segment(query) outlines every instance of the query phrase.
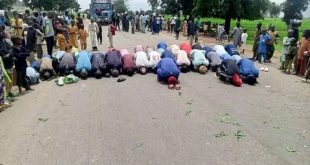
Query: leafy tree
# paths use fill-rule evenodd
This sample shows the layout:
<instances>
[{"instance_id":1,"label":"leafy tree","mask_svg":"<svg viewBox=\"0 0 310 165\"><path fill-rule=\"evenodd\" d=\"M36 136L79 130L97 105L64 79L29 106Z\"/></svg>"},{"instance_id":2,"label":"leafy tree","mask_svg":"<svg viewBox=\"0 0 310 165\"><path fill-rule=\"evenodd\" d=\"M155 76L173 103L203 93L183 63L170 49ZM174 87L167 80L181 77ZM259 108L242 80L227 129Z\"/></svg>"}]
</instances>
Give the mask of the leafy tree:
<instances>
[{"instance_id":1,"label":"leafy tree","mask_svg":"<svg viewBox=\"0 0 310 165\"><path fill-rule=\"evenodd\" d=\"M176 6L179 6L181 10L182 10L184 14L191 14L192 11L194 6L194 1L192 0L188 1L190 0L177 0L177 4L179 4Z\"/></svg>"},{"instance_id":2,"label":"leafy tree","mask_svg":"<svg viewBox=\"0 0 310 165\"><path fill-rule=\"evenodd\" d=\"M288 25L290 24L290 20L293 19L303 20L303 16L302 12L306 11L308 7L310 0L286 0L282 5L283 9L281 10L284 12L284 16L282 20Z\"/></svg>"},{"instance_id":3,"label":"leafy tree","mask_svg":"<svg viewBox=\"0 0 310 165\"><path fill-rule=\"evenodd\" d=\"M114 8L115 12L119 13L123 13L129 10L128 9L128 8L126 4L127 4L127 1L125 0L116 0L114 3Z\"/></svg>"},{"instance_id":4,"label":"leafy tree","mask_svg":"<svg viewBox=\"0 0 310 165\"><path fill-rule=\"evenodd\" d=\"M177 0L161 0L161 5L160 5L162 9L163 9L166 14L174 14L178 13L181 9L181 5L180 4L175 1Z\"/></svg>"},{"instance_id":5,"label":"leafy tree","mask_svg":"<svg viewBox=\"0 0 310 165\"><path fill-rule=\"evenodd\" d=\"M192 13L196 15L206 16L210 16L224 18L225 20L225 28L227 32L229 32L231 21L232 19L236 19L240 20L241 18L248 19L252 20L262 18L265 14L268 8L268 6L269 0L195 0L194 3L194 7Z\"/></svg>"},{"instance_id":6,"label":"leafy tree","mask_svg":"<svg viewBox=\"0 0 310 165\"><path fill-rule=\"evenodd\" d=\"M43 10L41 9L48 10L54 10L58 5L59 4L63 4L58 2L60 1L58 0L23 0L24 4L28 7L33 10L36 9Z\"/></svg>"},{"instance_id":7,"label":"leafy tree","mask_svg":"<svg viewBox=\"0 0 310 165\"><path fill-rule=\"evenodd\" d=\"M269 15L271 18L278 17L280 14L281 10L281 6L276 4L277 3L273 2L269 4L269 8L268 11Z\"/></svg>"},{"instance_id":8,"label":"leafy tree","mask_svg":"<svg viewBox=\"0 0 310 165\"><path fill-rule=\"evenodd\" d=\"M148 3L151 7L153 12L154 11L156 10L156 9L159 5L159 1L157 0L147 0Z\"/></svg>"},{"instance_id":9,"label":"leafy tree","mask_svg":"<svg viewBox=\"0 0 310 165\"><path fill-rule=\"evenodd\" d=\"M77 12L80 8L80 5L77 0L23 0L24 4L33 10L36 9L43 10L41 9L48 10L54 10L56 9L60 11L65 11L69 9L72 9Z\"/></svg>"},{"instance_id":10,"label":"leafy tree","mask_svg":"<svg viewBox=\"0 0 310 165\"><path fill-rule=\"evenodd\" d=\"M0 0L0 9L12 9L10 8L14 5L12 4L15 4L17 0Z\"/></svg>"}]
</instances>

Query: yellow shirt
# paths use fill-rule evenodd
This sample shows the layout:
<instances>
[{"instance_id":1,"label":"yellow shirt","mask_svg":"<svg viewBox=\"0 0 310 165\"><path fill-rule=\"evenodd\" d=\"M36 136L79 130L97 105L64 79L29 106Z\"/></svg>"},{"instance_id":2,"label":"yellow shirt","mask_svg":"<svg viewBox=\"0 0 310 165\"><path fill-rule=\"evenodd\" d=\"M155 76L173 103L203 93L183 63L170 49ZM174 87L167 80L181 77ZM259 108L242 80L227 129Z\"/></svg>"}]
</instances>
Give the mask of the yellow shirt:
<instances>
[{"instance_id":1,"label":"yellow shirt","mask_svg":"<svg viewBox=\"0 0 310 165\"><path fill-rule=\"evenodd\" d=\"M79 31L80 42L82 43L86 43L86 40L88 36L88 34L85 30L81 29Z\"/></svg>"},{"instance_id":2,"label":"yellow shirt","mask_svg":"<svg viewBox=\"0 0 310 165\"><path fill-rule=\"evenodd\" d=\"M19 18L17 19L13 18L12 20L11 18L11 24L14 30L13 31L13 35L16 35L18 37L23 38L23 24L24 24L23 20Z\"/></svg>"}]
</instances>

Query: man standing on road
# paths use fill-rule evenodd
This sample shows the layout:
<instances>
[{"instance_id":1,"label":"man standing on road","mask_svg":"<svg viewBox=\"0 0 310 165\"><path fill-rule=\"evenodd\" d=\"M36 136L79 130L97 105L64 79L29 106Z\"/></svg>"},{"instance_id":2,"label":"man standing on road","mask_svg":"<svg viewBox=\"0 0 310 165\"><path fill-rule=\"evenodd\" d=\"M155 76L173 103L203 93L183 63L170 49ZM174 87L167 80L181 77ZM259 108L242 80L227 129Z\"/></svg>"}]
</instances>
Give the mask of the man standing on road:
<instances>
[{"instance_id":1,"label":"man standing on road","mask_svg":"<svg viewBox=\"0 0 310 165\"><path fill-rule=\"evenodd\" d=\"M90 37L91 41L92 47L93 50L97 49L97 41L96 43L97 37L97 33L99 32L99 28L96 22L95 23L93 19L92 18L91 22L88 27L89 33L88 33Z\"/></svg>"},{"instance_id":2,"label":"man standing on road","mask_svg":"<svg viewBox=\"0 0 310 165\"><path fill-rule=\"evenodd\" d=\"M18 17L18 15L17 11L14 11L13 13L14 17L15 18L11 19L11 25L14 30L13 29L13 34L11 34L20 38L22 38L23 28L23 24L24 24L23 20Z\"/></svg>"},{"instance_id":3,"label":"man standing on road","mask_svg":"<svg viewBox=\"0 0 310 165\"><path fill-rule=\"evenodd\" d=\"M142 33L145 33L146 23L146 19L147 19L143 11L143 14L141 16L141 29Z\"/></svg>"},{"instance_id":4,"label":"man standing on road","mask_svg":"<svg viewBox=\"0 0 310 165\"><path fill-rule=\"evenodd\" d=\"M188 31L187 33L190 41L191 46L192 44L193 46L194 38L196 31L194 22L194 18L192 17L190 17L188 24L188 29L187 27Z\"/></svg>"},{"instance_id":5,"label":"man standing on road","mask_svg":"<svg viewBox=\"0 0 310 165\"><path fill-rule=\"evenodd\" d=\"M260 21L257 25L257 28L256 33L254 37L254 41L252 50L253 52L253 58L251 59L255 60L257 59L258 51L258 43L260 36L262 33L261 26L262 28L262 24Z\"/></svg>"},{"instance_id":6,"label":"man standing on road","mask_svg":"<svg viewBox=\"0 0 310 165\"><path fill-rule=\"evenodd\" d=\"M175 21L175 25L176 39L177 41L179 39L179 35L181 28L181 24L180 15L178 15Z\"/></svg>"},{"instance_id":7,"label":"man standing on road","mask_svg":"<svg viewBox=\"0 0 310 165\"><path fill-rule=\"evenodd\" d=\"M54 44L54 34L53 23L52 19L54 15L53 14L51 11L49 14L48 12L48 17L44 18L43 25L44 32L45 34L45 38L47 46L47 51L50 56L52 55Z\"/></svg>"},{"instance_id":8,"label":"man standing on road","mask_svg":"<svg viewBox=\"0 0 310 165\"><path fill-rule=\"evenodd\" d=\"M82 19L79 12L78 15L77 20L77 24L78 30L79 30L84 28L83 17Z\"/></svg>"},{"instance_id":9,"label":"man standing on road","mask_svg":"<svg viewBox=\"0 0 310 165\"><path fill-rule=\"evenodd\" d=\"M273 57L275 50L275 45L279 36L277 31L275 31L275 26L273 26L275 25L271 26L269 32L268 32L269 34L272 38L271 42L269 42L267 48L268 50L266 62L268 63L272 62L269 60Z\"/></svg>"},{"instance_id":10,"label":"man standing on road","mask_svg":"<svg viewBox=\"0 0 310 165\"><path fill-rule=\"evenodd\" d=\"M233 42L234 44L237 48L241 46L241 37L242 33L240 25L240 22L238 22L237 21L236 26L233 30L232 35L231 33L231 38L233 38Z\"/></svg>"},{"instance_id":11,"label":"man standing on road","mask_svg":"<svg viewBox=\"0 0 310 165\"><path fill-rule=\"evenodd\" d=\"M199 36L200 24L200 16L198 16L196 21L195 24L196 31L195 36L195 41L197 44Z\"/></svg>"}]
</instances>

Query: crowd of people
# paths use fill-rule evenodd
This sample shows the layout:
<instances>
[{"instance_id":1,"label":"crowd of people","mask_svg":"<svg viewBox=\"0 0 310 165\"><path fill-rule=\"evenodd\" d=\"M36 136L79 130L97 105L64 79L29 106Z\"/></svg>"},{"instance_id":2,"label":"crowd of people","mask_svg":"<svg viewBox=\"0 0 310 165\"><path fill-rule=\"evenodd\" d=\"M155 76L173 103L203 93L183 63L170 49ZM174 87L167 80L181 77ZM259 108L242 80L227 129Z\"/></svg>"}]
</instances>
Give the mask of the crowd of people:
<instances>
[{"instance_id":1,"label":"crowd of people","mask_svg":"<svg viewBox=\"0 0 310 165\"><path fill-rule=\"evenodd\" d=\"M97 45L102 43L102 26L91 20L91 23L87 27L87 31L84 27L84 21L79 13L76 18L67 12L61 16L54 12L43 13L35 12L32 15L28 9L23 13L13 12L13 17L10 21L7 12L0 10L0 37L1 75L0 73L1 81L1 91L0 106L10 106L9 101L14 95L11 91L14 79L15 80L21 94L23 87L27 90L31 90L30 85L39 82L39 76L45 80L58 75L55 68L55 60L52 56L55 48L61 51L82 50L87 50L87 38L90 37L92 50L97 50ZM110 21L108 28L108 36L110 43L110 48L113 48L113 37L115 34L116 29ZM44 54L43 46L44 41L46 44L46 53ZM66 56L63 60L69 60ZM17 74L13 74L15 70Z\"/></svg>"},{"instance_id":2,"label":"crowd of people","mask_svg":"<svg viewBox=\"0 0 310 165\"><path fill-rule=\"evenodd\" d=\"M262 24L258 23L253 49L254 55L252 59L242 58L238 49L242 47L244 53L247 36L246 29L242 29L240 23L237 23L230 36L233 42L225 45L217 45L213 47L200 45L198 41L200 25L198 17L186 17L183 22L178 15L167 20L162 16L155 14L151 16L146 15L142 12L129 16L125 13L116 15L108 25L107 35L110 43L109 51L105 52L98 50L98 44L102 44L102 26L93 20L88 25L86 31L83 19L79 13L76 17L66 12L63 16L53 12L43 13L34 12L32 16L28 10L23 14L14 12L14 18L8 20L7 14L0 12L0 92L0 105L4 107L10 105L10 98L15 95L11 92L14 78L21 94L23 88L27 90L32 90L30 86L39 83L39 79L44 80L50 80L56 77L74 74L82 79L87 79L90 75L97 78L106 77L118 77L122 73L132 77L136 72L144 75L150 72L157 74L158 81L168 84L169 89L180 90L179 74L194 71L204 75L210 70L216 73L221 81L227 82L239 87L244 83L255 85L259 76L259 71L254 64L255 59L264 64L270 61L274 53L278 35L273 25L268 31L262 28ZM280 69L287 73L294 73L309 78L310 71L306 72L310 51L310 30L305 30L302 41L298 41L294 27L283 40L284 47L282 52ZM162 31L167 31L174 34L178 40L181 30L189 41L178 45L168 45L164 42L160 42L156 47L137 45L132 53L125 49L118 50L113 48L113 37L121 25L123 31L129 32L130 24L132 33L149 31L155 35ZM87 51L87 37L91 38L91 51ZM46 53L44 53L42 45L46 41ZM125 81L124 77L119 77L118 82ZM268 68L264 67L260 71L268 72ZM12 31L7 31L5 27L11 27ZM222 24L219 30L224 31ZM221 33L219 39L223 38ZM57 52L53 51L57 47Z\"/></svg>"}]
</instances>

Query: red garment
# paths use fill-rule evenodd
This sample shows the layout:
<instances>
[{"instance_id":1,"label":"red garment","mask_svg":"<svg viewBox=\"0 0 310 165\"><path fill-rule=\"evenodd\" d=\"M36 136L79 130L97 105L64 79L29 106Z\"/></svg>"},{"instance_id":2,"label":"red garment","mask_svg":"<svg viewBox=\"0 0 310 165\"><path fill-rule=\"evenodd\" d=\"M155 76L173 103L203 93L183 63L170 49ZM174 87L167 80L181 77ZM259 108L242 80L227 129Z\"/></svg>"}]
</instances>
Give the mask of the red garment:
<instances>
[{"instance_id":1,"label":"red garment","mask_svg":"<svg viewBox=\"0 0 310 165\"><path fill-rule=\"evenodd\" d=\"M134 58L131 54L126 54L128 55L125 55L121 57L123 64L123 69L127 70L125 69L131 69L135 67Z\"/></svg>"},{"instance_id":2,"label":"red garment","mask_svg":"<svg viewBox=\"0 0 310 165\"><path fill-rule=\"evenodd\" d=\"M242 79L236 74L234 74L232 78L232 84L236 86L237 87L241 87L243 83Z\"/></svg>"},{"instance_id":3,"label":"red garment","mask_svg":"<svg viewBox=\"0 0 310 165\"><path fill-rule=\"evenodd\" d=\"M115 26L113 25L111 25L111 29L112 35L115 35L116 30L117 30Z\"/></svg>"},{"instance_id":4,"label":"red garment","mask_svg":"<svg viewBox=\"0 0 310 165\"><path fill-rule=\"evenodd\" d=\"M185 42L183 43L181 43L180 48L180 49L185 51L188 55L189 57L190 52L191 54L192 48L192 47L189 43Z\"/></svg>"},{"instance_id":5,"label":"red garment","mask_svg":"<svg viewBox=\"0 0 310 165\"><path fill-rule=\"evenodd\" d=\"M310 59L300 60L299 58L298 63L299 69L299 73L297 73L301 76L305 76L305 73L307 68L308 60Z\"/></svg>"},{"instance_id":6,"label":"red garment","mask_svg":"<svg viewBox=\"0 0 310 165\"><path fill-rule=\"evenodd\" d=\"M168 84L170 85L171 84L176 85L177 84L177 80L174 76L170 76L168 79Z\"/></svg>"}]
</instances>

